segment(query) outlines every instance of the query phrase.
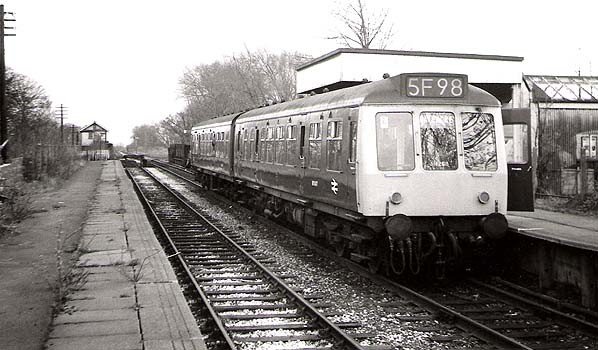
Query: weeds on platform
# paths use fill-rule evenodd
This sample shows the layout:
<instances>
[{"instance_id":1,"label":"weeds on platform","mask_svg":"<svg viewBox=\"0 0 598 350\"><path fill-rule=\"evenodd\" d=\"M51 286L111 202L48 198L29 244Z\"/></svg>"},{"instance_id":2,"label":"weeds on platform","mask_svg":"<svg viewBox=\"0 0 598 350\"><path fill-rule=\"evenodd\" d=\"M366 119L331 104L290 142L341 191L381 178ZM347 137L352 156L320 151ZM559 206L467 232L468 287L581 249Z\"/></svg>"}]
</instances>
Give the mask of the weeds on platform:
<instances>
[{"instance_id":1,"label":"weeds on platform","mask_svg":"<svg viewBox=\"0 0 598 350\"><path fill-rule=\"evenodd\" d=\"M131 282L138 283L143 277L143 270L146 265L147 260L151 257L159 253L160 251L160 250L143 258L141 261L137 258L132 259L127 263L116 264L115 266L120 273ZM121 263L123 260L121 256ZM131 270L128 270L130 266Z\"/></svg>"},{"instance_id":2,"label":"weeds on platform","mask_svg":"<svg viewBox=\"0 0 598 350\"><path fill-rule=\"evenodd\" d=\"M86 284L89 273L87 270L78 268L72 266L67 262L65 265L65 256L73 251L68 248L66 243L76 234L81 231L81 227L76 230L63 236L61 229L56 233L56 257L57 279L55 283L52 286L55 292L55 312L59 311L67 299L68 295L74 291L82 289Z\"/></svg>"}]
</instances>

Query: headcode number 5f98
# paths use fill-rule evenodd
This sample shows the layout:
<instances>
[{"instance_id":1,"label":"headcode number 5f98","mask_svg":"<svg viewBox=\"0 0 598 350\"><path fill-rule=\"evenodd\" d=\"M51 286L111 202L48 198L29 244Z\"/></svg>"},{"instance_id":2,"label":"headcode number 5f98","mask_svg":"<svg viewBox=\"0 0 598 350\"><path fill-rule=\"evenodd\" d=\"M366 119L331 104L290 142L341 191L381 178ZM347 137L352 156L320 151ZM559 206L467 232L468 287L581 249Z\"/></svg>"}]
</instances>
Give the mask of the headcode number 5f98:
<instances>
[{"instance_id":1,"label":"headcode number 5f98","mask_svg":"<svg viewBox=\"0 0 598 350\"><path fill-rule=\"evenodd\" d=\"M407 81L407 95L413 97L462 97L464 93L464 84L462 79L458 78L422 77L409 77Z\"/></svg>"}]
</instances>

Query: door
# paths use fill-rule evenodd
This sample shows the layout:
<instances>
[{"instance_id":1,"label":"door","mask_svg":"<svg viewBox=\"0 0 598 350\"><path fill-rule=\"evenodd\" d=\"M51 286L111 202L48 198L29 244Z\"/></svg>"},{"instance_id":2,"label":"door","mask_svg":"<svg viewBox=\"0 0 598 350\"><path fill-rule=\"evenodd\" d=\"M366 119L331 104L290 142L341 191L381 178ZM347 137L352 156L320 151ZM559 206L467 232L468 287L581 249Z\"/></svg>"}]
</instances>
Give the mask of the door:
<instances>
[{"instance_id":1,"label":"door","mask_svg":"<svg viewBox=\"0 0 598 350\"><path fill-rule=\"evenodd\" d=\"M507 210L512 211L534 211L533 174L531 151L531 112L529 108L522 109L503 109L502 113L505 136L505 145L507 158L508 178L508 191Z\"/></svg>"}]
</instances>

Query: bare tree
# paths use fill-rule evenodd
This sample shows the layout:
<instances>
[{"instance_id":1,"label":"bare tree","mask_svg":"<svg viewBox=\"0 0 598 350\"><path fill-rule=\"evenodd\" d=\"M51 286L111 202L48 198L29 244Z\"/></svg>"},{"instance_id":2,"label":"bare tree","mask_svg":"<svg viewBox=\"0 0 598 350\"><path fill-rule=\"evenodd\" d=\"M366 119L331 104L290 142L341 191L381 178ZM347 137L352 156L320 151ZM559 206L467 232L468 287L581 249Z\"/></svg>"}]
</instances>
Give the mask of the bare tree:
<instances>
[{"instance_id":1,"label":"bare tree","mask_svg":"<svg viewBox=\"0 0 598 350\"><path fill-rule=\"evenodd\" d=\"M24 75L8 70L7 73L7 91L8 129L10 136L10 147L11 157L21 156L32 151L36 144L41 143L48 144L57 142L57 138L59 134L59 127L53 116L51 108L51 102L47 96L42 86L38 84Z\"/></svg>"},{"instance_id":2,"label":"bare tree","mask_svg":"<svg viewBox=\"0 0 598 350\"><path fill-rule=\"evenodd\" d=\"M374 48L385 49L392 39L394 35L393 24L388 21L389 9L384 9L377 11L372 11L366 6L366 0L345 0L344 3L343 9L336 11L333 15L337 18L340 23L340 29L337 29L337 34L327 38L336 40L342 45L353 48L355 47L362 48Z\"/></svg>"},{"instance_id":3,"label":"bare tree","mask_svg":"<svg viewBox=\"0 0 598 350\"><path fill-rule=\"evenodd\" d=\"M182 97L186 99L187 105L184 111L171 115L160 123L160 136L169 143L174 142L180 142L188 137L183 130L188 130L198 122L215 117L243 111L268 104L291 100L295 97L295 68L311 58L299 53L284 52L279 54L273 54L262 50L254 52L247 50L245 53L235 55L222 61L194 66L186 70L179 82Z\"/></svg>"}]
</instances>

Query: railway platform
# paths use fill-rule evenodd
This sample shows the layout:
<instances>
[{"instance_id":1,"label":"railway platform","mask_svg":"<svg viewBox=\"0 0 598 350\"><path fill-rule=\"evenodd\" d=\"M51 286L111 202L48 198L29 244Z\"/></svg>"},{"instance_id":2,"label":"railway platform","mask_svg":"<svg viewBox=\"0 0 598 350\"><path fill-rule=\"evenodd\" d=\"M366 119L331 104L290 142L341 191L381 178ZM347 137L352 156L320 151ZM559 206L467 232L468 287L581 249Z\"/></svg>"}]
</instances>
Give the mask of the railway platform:
<instances>
[{"instance_id":1,"label":"railway platform","mask_svg":"<svg viewBox=\"0 0 598 350\"><path fill-rule=\"evenodd\" d=\"M75 269L79 275L86 275L85 285L70 294L64 308L54 319L46 348L53 350L88 349L147 349L205 349L205 345L193 315L187 304L167 257L156 238L130 181L119 161L105 161L95 199L85 224L79 249L82 253Z\"/></svg>"},{"instance_id":2,"label":"railway platform","mask_svg":"<svg viewBox=\"0 0 598 350\"><path fill-rule=\"evenodd\" d=\"M519 254L515 254L519 268L537 275L540 288L551 288L556 282L573 287L579 291L582 306L592 309L598 309L598 217L592 216L583 216L540 210L533 212L509 212L507 216L511 236Z\"/></svg>"},{"instance_id":3,"label":"railway platform","mask_svg":"<svg viewBox=\"0 0 598 350\"><path fill-rule=\"evenodd\" d=\"M594 251L598 251L598 217L592 216L582 216L564 213L553 212L537 209L533 212L509 212L507 218L511 229L521 234L556 243L582 249Z\"/></svg>"}]
</instances>

